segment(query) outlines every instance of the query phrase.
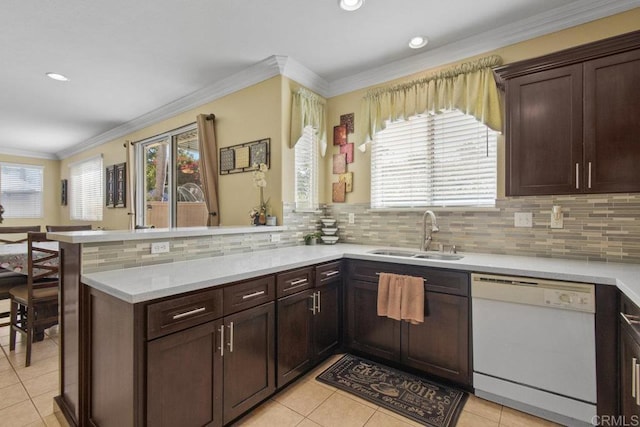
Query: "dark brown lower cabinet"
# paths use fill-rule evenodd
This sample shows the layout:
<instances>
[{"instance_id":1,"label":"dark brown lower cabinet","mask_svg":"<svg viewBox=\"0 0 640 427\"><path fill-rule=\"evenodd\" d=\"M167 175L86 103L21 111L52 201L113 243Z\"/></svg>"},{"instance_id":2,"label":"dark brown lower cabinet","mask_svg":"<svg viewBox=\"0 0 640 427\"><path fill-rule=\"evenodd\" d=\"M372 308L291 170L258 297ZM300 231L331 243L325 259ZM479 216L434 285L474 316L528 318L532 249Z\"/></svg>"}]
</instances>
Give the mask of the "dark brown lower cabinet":
<instances>
[{"instance_id":1,"label":"dark brown lower cabinet","mask_svg":"<svg viewBox=\"0 0 640 427\"><path fill-rule=\"evenodd\" d=\"M340 307L341 281L339 280L319 287L307 290L278 300L277 304L278 312L278 351L277 384L279 388L294 380L319 361L332 354L334 350L340 346L340 338L341 334L340 325L341 312Z\"/></svg>"},{"instance_id":2,"label":"dark brown lower cabinet","mask_svg":"<svg viewBox=\"0 0 640 427\"><path fill-rule=\"evenodd\" d=\"M278 339L277 386L281 387L291 381L304 372L311 366L313 357L312 337L313 319L312 313L315 289L305 291L279 299L277 303L278 317L277 321Z\"/></svg>"},{"instance_id":3,"label":"dark brown lower cabinet","mask_svg":"<svg viewBox=\"0 0 640 427\"><path fill-rule=\"evenodd\" d=\"M225 425L271 395L275 390L275 303L271 302L266 304L231 315L224 318L225 348L223 358L223 414L223 421Z\"/></svg>"},{"instance_id":4,"label":"dark brown lower cabinet","mask_svg":"<svg viewBox=\"0 0 640 427\"><path fill-rule=\"evenodd\" d=\"M222 357L220 353L219 331L222 324L222 320L217 320L160 338L148 343L147 350L147 425L158 426L222 426Z\"/></svg>"},{"instance_id":5,"label":"dark brown lower cabinet","mask_svg":"<svg viewBox=\"0 0 640 427\"><path fill-rule=\"evenodd\" d=\"M377 316L377 283L373 283L356 280L350 280L347 286L347 300L346 304L347 320L346 340L349 347L355 350L381 358L391 360L398 360L400 356L400 322L386 317Z\"/></svg>"},{"instance_id":6,"label":"dark brown lower cabinet","mask_svg":"<svg viewBox=\"0 0 640 427\"><path fill-rule=\"evenodd\" d=\"M402 321L401 334L401 362L406 365L420 370L455 382L464 384L469 382L469 371L468 298L460 296L429 292L425 292L425 315L424 322L416 326Z\"/></svg>"},{"instance_id":7,"label":"dark brown lower cabinet","mask_svg":"<svg viewBox=\"0 0 640 427\"><path fill-rule=\"evenodd\" d=\"M316 288L318 309L313 319L314 345L314 359L318 361L322 360L331 355L341 345L341 293L342 289L341 279Z\"/></svg>"},{"instance_id":8,"label":"dark brown lower cabinet","mask_svg":"<svg viewBox=\"0 0 640 427\"><path fill-rule=\"evenodd\" d=\"M352 262L349 266L349 276L346 283L346 316L345 339L347 348L363 354L391 361L466 386L471 386L471 370L469 348L469 310L468 285L469 281L467 273L415 267L409 272L402 272L402 266L385 264L372 265L366 262ZM424 276L426 281L424 322L417 326L377 315L377 278L376 271L385 271ZM438 289L437 293L429 289Z\"/></svg>"},{"instance_id":9,"label":"dark brown lower cabinet","mask_svg":"<svg viewBox=\"0 0 640 427\"><path fill-rule=\"evenodd\" d=\"M640 415L640 387L638 384L640 377L640 346L632 336L629 330L623 325L621 325L620 344L620 412L629 423L635 417L636 420Z\"/></svg>"}]
</instances>

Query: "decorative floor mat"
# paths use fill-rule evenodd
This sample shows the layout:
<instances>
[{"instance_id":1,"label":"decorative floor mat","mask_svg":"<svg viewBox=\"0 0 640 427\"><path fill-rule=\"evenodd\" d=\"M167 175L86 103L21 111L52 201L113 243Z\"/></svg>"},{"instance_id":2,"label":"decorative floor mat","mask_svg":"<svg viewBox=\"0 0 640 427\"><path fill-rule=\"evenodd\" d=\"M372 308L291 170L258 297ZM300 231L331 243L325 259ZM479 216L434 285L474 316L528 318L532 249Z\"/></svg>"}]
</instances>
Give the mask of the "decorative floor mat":
<instances>
[{"instance_id":1,"label":"decorative floor mat","mask_svg":"<svg viewBox=\"0 0 640 427\"><path fill-rule=\"evenodd\" d=\"M454 426L468 396L465 392L429 381L414 375L397 370L362 358L347 354L318 376L316 379L343 390L431 427L443 427Z\"/></svg>"}]
</instances>

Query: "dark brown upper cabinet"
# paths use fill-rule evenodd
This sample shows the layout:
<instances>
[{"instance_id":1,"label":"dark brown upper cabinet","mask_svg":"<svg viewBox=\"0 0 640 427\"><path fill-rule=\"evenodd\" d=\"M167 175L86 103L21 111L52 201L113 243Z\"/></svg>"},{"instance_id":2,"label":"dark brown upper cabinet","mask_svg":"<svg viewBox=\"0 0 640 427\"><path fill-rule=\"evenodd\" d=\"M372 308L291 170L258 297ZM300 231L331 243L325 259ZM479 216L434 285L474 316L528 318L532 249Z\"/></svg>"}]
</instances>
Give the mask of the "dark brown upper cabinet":
<instances>
[{"instance_id":1,"label":"dark brown upper cabinet","mask_svg":"<svg viewBox=\"0 0 640 427\"><path fill-rule=\"evenodd\" d=\"M514 196L590 193L640 192L640 119L640 30L541 57L502 66L495 69L496 79L505 92L506 122L506 196Z\"/></svg>"}]
</instances>

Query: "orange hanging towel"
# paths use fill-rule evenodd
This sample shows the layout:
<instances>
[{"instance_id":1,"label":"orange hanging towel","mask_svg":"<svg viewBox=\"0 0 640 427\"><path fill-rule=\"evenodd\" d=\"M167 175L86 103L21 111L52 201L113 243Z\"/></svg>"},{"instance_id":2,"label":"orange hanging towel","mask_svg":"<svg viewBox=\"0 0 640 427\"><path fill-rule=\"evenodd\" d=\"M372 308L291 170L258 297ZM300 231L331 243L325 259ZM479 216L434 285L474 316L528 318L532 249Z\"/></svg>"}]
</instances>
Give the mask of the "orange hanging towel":
<instances>
[{"instance_id":1,"label":"orange hanging towel","mask_svg":"<svg viewBox=\"0 0 640 427\"><path fill-rule=\"evenodd\" d=\"M424 320L424 305L425 301L424 288L424 281L422 277L416 277L392 274L390 273L380 273L378 286L377 313L380 316L385 316L397 320L404 320L408 321L412 324L421 324Z\"/></svg>"}]
</instances>

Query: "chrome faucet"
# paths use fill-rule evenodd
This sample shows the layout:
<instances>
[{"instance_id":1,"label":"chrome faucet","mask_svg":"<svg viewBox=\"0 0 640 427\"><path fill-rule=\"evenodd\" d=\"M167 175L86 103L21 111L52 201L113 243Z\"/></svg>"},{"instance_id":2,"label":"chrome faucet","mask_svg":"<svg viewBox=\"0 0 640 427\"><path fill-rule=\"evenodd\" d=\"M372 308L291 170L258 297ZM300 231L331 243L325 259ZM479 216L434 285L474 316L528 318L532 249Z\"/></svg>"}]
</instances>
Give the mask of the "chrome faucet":
<instances>
[{"instance_id":1,"label":"chrome faucet","mask_svg":"<svg viewBox=\"0 0 640 427\"><path fill-rule=\"evenodd\" d=\"M423 226L422 241L420 249L422 251L428 251L432 240L432 234L439 231L439 226L438 228L436 217L433 211L428 210L423 213ZM431 227L427 236L427 216L431 217Z\"/></svg>"}]
</instances>

